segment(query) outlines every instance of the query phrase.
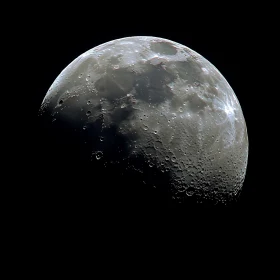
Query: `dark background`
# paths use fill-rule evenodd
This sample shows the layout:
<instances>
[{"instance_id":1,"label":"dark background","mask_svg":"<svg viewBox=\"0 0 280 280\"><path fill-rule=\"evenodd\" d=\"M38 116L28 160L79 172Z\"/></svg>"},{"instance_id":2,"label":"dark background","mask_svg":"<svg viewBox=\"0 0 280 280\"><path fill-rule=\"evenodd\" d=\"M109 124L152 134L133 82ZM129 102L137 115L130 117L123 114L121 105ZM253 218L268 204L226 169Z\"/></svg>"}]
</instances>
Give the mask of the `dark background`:
<instances>
[{"instance_id":1,"label":"dark background","mask_svg":"<svg viewBox=\"0 0 280 280\"><path fill-rule=\"evenodd\" d=\"M278 31L270 35L269 19L273 17L271 10L264 9L264 3L254 3L247 7L243 3L237 6L236 1L220 3L211 1L208 8L200 1L194 8L189 1L177 2L146 3L142 1L118 2L69 2L63 6L40 2L36 4L12 3L13 7L2 27L9 35L8 39L2 41L2 45L14 48L3 54L11 66L11 71L5 70L12 81L3 80L3 84L8 86L8 92L3 91L2 97L8 96L8 104L2 102L2 110L7 118L1 124L8 124L8 130L2 129L2 138L8 139L9 145L2 145L2 155L8 153L8 161L2 160L3 164L10 163L11 172L7 172L7 180L2 179L2 189L9 192L9 197L3 193L2 199L6 202L3 213L10 223L2 231L8 230L12 241L3 240L9 247L9 253L25 267L21 270L13 261L11 271L34 273L37 267L41 274L49 272L55 267L63 269L63 274L77 266L77 259L83 259L85 267L93 267L93 274L99 267L103 276L107 271L129 273L131 267L133 277L150 265L157 273L172 269L172 279L175 272L189 275L190 268L195 268L195 276L204 273L229 277L239 270L238 277L245 276L240 269L246 268L250 276L265 269L264 277L268 279L278 255L279 233L277 229L279 223L277 190L279 185L273 166L277 168L276 154L278 126L271 123L279 109L272 111L272 95L277 95L277 79L272 78L272 69L263 65L268 61L274 63L277 53L272 51L269 44L270 38L277 38ZM166 38L189 47L203 56L216 66L232 87L241 105L248 129L249 145L249 156L246 176L240 200L229 207L181 207L169 208L159 204L139 210L132 203L118 205L126 199L119 197L117 201L106 201L106 197L99 200L92 190L100 187L98 174L94 174L87 166L79 165L75 168L60 158L59 147L49 145L49 138L44 136L44 128L38 120L38 109L49 87L64 68L80 54L102 43L119 38L137 35L146 35ZM70 269L62 264L65 259L75 262ZM273 87L272 91L267 90L269 85Z\"/></svg>"},{"instance_id":2,"label":"dark background","mask_svg":"<svg viewBox=\"0 0 280 280\"><path fill-rule=\"evenodd\" d=\"M220 228L228 226L238 234L252 228L249 232L270 231L275 224L276 208L274 200L275 184L269 182L263 169L265 152L263 148L265 133L259 133L260 126L265 132L267 125L260 116L259 108L263 102L259 86L262 82L259 73L259 66L265 40L265 33L262 28L262 21L254 9L248 10L243 7L236 10L230 5L211 10L181 6L175 10L164 6L151 9L136 3L130 3L129 7L118 4L107 12L106 7L98 8L75 6L71 12L61 11L43 13L44 7L40 8L41 13L35 13L24 21L23 36L24 40L21 44L26 55L22 58L26 67L26 76L32 75L32 84L25 88L26 102L25 112L27 120L22 130L24 135L26 167L30 171L24 174L29 184L21 194L26 197L28 202L26 206L36 219L48 220L58 216L64 219L72 219L78 213L82 216L90 217L91 213L100 217L105 217L114 223L124 216L125 223L153 217L157 220L164 220L171 224L188 228L184 221L197 221L208 229L216 226ZM249 145L249 155L247 171L242 193L237 203L228 207L204 209L193 206L186 210L179 207L175 209L152 209L151 216L145 213L113 214L117 212L115 203L112 207L108 204L100 212L92 208L88 189L78 188L79 184L95 185L97 178L91 177L87 180L79 181L80 172L72 183L77 185L75 190L63 186L65 175L74 170L61 166L60 159L51 161L45 151L46 139L42 139L42 127L37 117L39 107L47 91L54 80L67 65L82 53L104 42L124 37L136 35L161 37L180 43L196 51L214 64L227 80L233 89L241 105L248 129ZM67 184L72 181L68 177ZM64 200L68 195L69 201ZM128 7L130 12L125 12Z\"/></svg>"}]
</instances>

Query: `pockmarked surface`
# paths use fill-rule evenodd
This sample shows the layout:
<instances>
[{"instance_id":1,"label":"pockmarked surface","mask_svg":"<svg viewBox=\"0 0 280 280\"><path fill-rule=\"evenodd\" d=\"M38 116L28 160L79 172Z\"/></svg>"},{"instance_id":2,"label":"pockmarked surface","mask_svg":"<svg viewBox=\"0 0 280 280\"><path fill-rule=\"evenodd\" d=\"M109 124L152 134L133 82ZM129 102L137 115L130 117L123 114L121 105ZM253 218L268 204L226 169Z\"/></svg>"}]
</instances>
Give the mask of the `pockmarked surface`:
<instances>
[{"instance_id":1,"label":"pockmarked surface","mask_svg":"<svg viewBox=\"0 0 280 280\"><path fill-rule=\"evenodd\" d=\"M246 125L241 107L233 90L223 76L210 62L194 51L185 46L169 40L153 37L129 37L108 42L83 53L65 68L50 87L40 108L40 115L48 117L53 128L59 126L75 132L79 139L80 159L94 162L105 170L117 166L124 177L133 174L142 174L143 184L152 188L160 189L164 183L168 185L168 195L175 201L182 202L190 198L200 202L207 200L225 203L235 198L242 188L246 171L248 155L248 139Z\"/></svg>"}]
</instances>

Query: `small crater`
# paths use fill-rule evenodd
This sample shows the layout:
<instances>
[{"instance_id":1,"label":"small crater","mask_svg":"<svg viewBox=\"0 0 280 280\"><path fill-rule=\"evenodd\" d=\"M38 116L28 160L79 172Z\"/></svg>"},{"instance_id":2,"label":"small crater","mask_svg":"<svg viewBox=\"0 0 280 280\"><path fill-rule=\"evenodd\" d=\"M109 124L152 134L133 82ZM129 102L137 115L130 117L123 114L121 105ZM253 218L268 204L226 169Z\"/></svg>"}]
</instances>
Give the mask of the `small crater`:
<instances>
[{"instance_id":1,"label":"small crater","mask_svg":"<svg viewBox=\"0 0 280 280\"><path fill-rule=\"evenodd\" d=\"M86 114L87 116L91 115L91 111L87 111Z\"/></svg>"},{"instance_id":2,"label":"small crater","mask_svg":"<svg viewBox=\"0 0 280 280\"><path fill-rule=\"evenodd\" d=\"M98 151L97 153L96 151L96 159L99 160L103 157L103 152L102 151Z\"/></svg>"},{"instance_id":3,"label":"small crater","mask_svg":"<svg viewBox=\"0 0 280 280\"><path fill-rule=\"evenodd\" d=\"M189 187L186 192L187 196L193 196L194 192L194 188L193 187Z\"/></svg>"},{"instance_id":4,"label":"small crater","mask_svg":"<svg viewBox=\"0 0 280 280\"><path fill-rule=\"evenodd\" d=\"M172 162L176 162L176 157L174 156L172 156L171 159Z\"/></svg>"}]
</instances>

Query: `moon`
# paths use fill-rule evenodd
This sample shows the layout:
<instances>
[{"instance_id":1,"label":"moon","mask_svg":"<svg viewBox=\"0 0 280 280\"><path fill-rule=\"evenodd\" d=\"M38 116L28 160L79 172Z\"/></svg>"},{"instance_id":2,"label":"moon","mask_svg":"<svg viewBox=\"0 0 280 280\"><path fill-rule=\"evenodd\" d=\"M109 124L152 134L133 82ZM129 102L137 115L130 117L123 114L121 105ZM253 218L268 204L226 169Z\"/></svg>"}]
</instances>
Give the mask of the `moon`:
<instances>
[{"instance_id":1,"label":"moon","mask_svg":"<svg viewBox=\"0 0 280 280\"><path fill-rule=\"evenodd\" d=\"M72 148L65 151L64 156L76 155L75 160L82 162L90 162L92 166L92 174L96 177L107 177L106 185L112 180L112 185L104 187L126 195L130 201L139 200L144 203L151 194L153 200L163 196L165 201L176 203L188 203L192 201L199 203L211 202L217 204L226 204L236 199L241 191L246 172L248 156L248 138L246 124L240 104L231 86L213 64L196 52L185 46L170 40L155 37L137 36L114 40L95 47L80 55L61 72L49 89L40 107L39 115L44 118L48 128L58 134L59 143L61 150L69 140Z\"/></svg>"}]
</instances>

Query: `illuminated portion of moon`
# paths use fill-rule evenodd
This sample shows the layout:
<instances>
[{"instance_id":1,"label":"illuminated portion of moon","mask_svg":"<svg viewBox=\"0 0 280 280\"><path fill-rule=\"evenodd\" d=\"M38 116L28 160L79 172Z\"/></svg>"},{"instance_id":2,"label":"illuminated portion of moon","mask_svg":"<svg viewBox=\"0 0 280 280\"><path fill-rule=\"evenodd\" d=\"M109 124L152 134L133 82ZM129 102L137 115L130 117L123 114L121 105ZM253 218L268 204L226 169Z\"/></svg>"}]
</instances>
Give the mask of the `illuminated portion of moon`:
<instances>
[{"instance_id":1,"label":"illuminated portion of moon","mask_svg":"<svg viewBox=\"0 0 280 280\"><path fill-rule=\"evenodd\" d=\"M148 173L144 183L160 190L162 183L161 176L167 179L170 196L174 201L183 202L190 197L200 202L208 199L218 202L226 202L233 199L241 190L245 176L248 156L248 139L246 125L240 104L233 90L223 76L210 62L194 51L185 46L169 40L153 37L129 37L108 42L83 53L65 68L50 87L41 105L40 114L50 117L52 125L60 125L76 131L85 142L81 141L81 153L83 153L83 144L86 148L83 157L105 167L118 165L122 162L124 177L128 172L143 173L156 169L158 177L153 177L152 172ZM141 158L142 163L134 164L136 158Z\"/></svg>"}]
</instances>

